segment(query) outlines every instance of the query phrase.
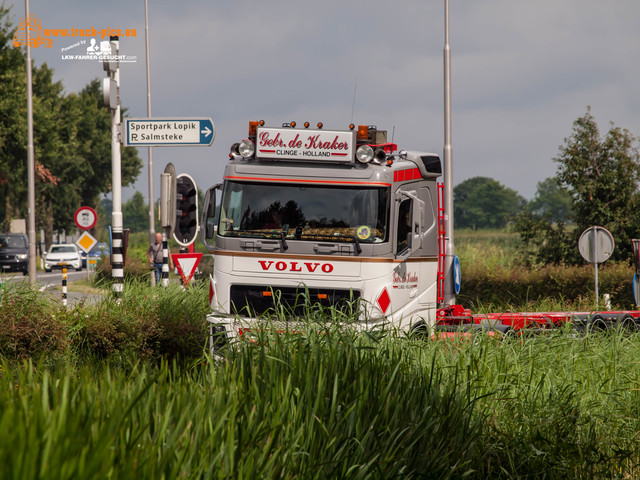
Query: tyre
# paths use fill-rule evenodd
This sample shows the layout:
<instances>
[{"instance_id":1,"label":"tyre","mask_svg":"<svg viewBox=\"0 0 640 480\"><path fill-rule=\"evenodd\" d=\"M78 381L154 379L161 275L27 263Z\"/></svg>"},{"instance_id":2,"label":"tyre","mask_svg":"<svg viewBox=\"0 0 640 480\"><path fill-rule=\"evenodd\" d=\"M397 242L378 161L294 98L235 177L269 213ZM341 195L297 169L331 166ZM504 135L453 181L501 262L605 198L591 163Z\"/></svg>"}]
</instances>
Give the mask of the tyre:
<instances>
[{"instance_id":1,"label":"tyre","mask_svg":"<svg viewBox=\"0 0 640 480\"><path fill-rule=\"evenodd\" d=\"M45 272L49 273L53 270L50 269L45 268Z\"/></svg>"},{"instance_id":2,"label":"tyre","mask_svg":"<svg viewBox=\"0 0 640 480\"><path fill-rule=\"evenodd\" d=\"M603 316L598 314L593 316L588 322L587 327L588 332L605 332L609 330L609 324Z\"/></svg>"},{"instance_id":3,"label":"tyre","mask_svg":"<svg viewBox=\"0 0 640 480\"><path fill-rule=\"evenodd\" d=\"M617 320L616 324L616 328L620 331L626 334L634 333L634 332L638 331L638 326L635 320L632 316L628 314Z\"/></svg>"}]
</instances>

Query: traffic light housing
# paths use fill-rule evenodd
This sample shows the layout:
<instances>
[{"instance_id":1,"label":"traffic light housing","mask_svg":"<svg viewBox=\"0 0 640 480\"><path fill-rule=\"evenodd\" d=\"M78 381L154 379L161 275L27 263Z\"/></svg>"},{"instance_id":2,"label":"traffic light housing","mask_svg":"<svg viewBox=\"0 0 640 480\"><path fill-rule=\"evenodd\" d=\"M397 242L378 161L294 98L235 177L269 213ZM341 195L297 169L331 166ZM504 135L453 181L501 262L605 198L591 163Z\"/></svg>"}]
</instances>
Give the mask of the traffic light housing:
<instances>
[{"instance_id":1,"label":"traffic light housing","mask_svg":"<svg viewBox=\"0 0 640 480\"><path fill-rule=\"evenodd\" d=\"M196 185L192 177L187 174L179 174L176 179L176 220L173 235L178 244L183 246L187 246L194 242L198 232L198 193Z\"/></svg>"}]
</instances>

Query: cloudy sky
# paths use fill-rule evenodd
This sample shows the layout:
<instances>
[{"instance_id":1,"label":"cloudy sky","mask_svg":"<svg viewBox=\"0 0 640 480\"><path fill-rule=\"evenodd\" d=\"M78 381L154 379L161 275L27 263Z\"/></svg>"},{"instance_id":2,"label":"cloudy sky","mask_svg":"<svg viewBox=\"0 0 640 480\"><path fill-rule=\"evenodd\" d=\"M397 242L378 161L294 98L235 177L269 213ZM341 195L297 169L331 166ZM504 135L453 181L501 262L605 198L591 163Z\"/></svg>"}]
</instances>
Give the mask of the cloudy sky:
<instances>
[{"instance_id":1,"label":"cloudy sky","mask_svg":"<svg viewBox=\"0 0 640 480\"><path fill-rule=\"evenodd\" d=\"M318 2L283 0L255 1L149 0L152 117L212 117L217 133L212 147L160 147L152 149L156 198L159 194L159 177L168 162L173 162L178 173L189 173L203 190L221 180L230 144L246 137L248 121L263 119L271 126L287 122L323 122L329 129L344 129L350 123L375 125L394 133L399 148L443 153L443 80L444 0L325 0ZM452 122L454 185L474 176L489 176L531 199L538 182L556 173L555 157L564 138L570 135L573 121L584 114L589 106L603 134L612 122L640 136L640 1L631 0L450 0L450 29L452 56ZM136 29L136 37L120 37L121 54L135 56L137 61L121 65L121 100L130 117L147 116L144 0L30 0L31 15L41 19L44 28ZM34 62L51 66L68 93L80 91L91 79L105 77L101 64L85 60L64 60L63 53L82 54L87 45L65 49L88 37L54 38L52 47L31 49ZM125 188L125 199L137 190L148 196L147 148L139 152L145 166L134 188ZM6 1L16 25L24 14L24 2Z\"/></svg>"}]
</instances>

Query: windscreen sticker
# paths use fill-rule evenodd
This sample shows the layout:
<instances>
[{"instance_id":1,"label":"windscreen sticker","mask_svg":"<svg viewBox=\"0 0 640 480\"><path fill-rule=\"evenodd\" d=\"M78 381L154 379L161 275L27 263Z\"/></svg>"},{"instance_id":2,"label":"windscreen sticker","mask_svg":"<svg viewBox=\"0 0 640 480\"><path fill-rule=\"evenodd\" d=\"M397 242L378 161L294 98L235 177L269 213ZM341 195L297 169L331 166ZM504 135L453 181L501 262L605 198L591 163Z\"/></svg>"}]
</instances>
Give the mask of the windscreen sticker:
<instances>
[{"instance_id":1,"label":"windscreen sticker","mask_svg":"<svg viewBox=\"0 0 640 480\"><path fill-rule=\"evenodd\" d=\"M361 240L365 240L369 238L371 235L372 231L370 227L366 225L362 225L357 228L356 233L357 237Z\"/></svg>"}]
</instances>

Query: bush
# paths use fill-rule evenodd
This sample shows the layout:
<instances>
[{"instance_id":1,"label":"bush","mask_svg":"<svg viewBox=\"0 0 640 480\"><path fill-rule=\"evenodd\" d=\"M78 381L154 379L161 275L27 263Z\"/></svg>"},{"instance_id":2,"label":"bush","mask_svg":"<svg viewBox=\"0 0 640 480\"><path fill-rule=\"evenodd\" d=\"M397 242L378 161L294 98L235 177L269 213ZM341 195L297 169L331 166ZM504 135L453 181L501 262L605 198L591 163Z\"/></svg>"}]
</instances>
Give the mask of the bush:
<instances>
[{"instance_id":1,"label":"bush","mask_svg":"<svg viewBox=\"0 0 640 480\"><path fill-rule=\"evenodd\" d=\"M532 269L518 268L505 268L498 265L488 266L480 264L473 264L464 266L462 290L456 301L470 308L479 302L517 309L525 308L533 302L551 298L562 301L575 308L590 309L594 308L594 269L592 265L574 266L546 266ZM625 263L607 263L599 266L599 293L610 293L612 303L622 308L635 308L631 286L634 270Z\"/></svg>"},{"instance_id":2,"label":"bush","mask_svg":"<svg viewBox=\"0 0 640 480\"><path fill-rule=\"evenodd\" d=\"M45 355L52 359L62 356L66 351L68 344L68 332L67 325L59 318L66 313L56 305L31 287L27 282L7 282L0 290L0 356L16 359L30 357L38 357Z\"/></svg>"},{"instance_id":3,"label":"bush","mask_svg":"<svg viewBox=\"0 0 640 480\"><path fill-rule=\"evenodd\" d=\"M78 309L69 319L72 325L74 351L81 357L86 356L100 358L116 357L124 360L155 359L162 357L192 359L202 356L208 337L208 330L205 317L209 307L207 301L208 291L203 288L191 287L185 291L178 284L170 284L167 288L149 286L141 282L126 282L122 296L119 300L109 297L96 305L86 305Z\"/></svg>"},{"instance_id":4,"label":"bush","mask_svg":"<svg viewBox=\"0 0 640 480\"><path fill-rule=\"evenodd\" d=\"M136 282L144 281L149 282L150 276L153 272L148 262L135 258L127 258L124 269L124 278L125 282ZM112 269L110 259L107 258L98 264L93 280L95 285L100 286L104 286L111 285L113 281L112 274Z\"/></svg>"}]
</instances>

